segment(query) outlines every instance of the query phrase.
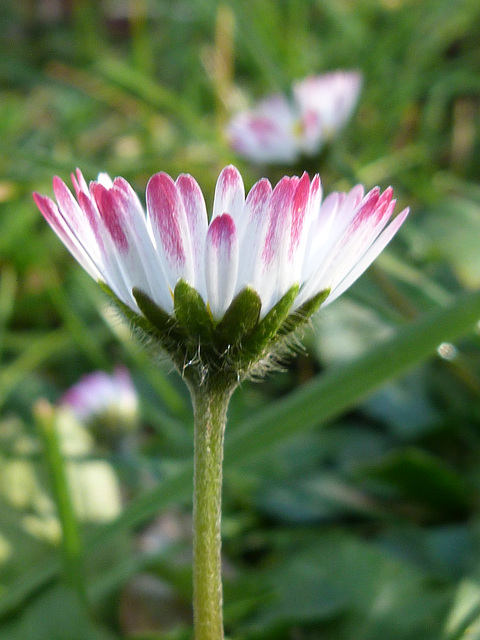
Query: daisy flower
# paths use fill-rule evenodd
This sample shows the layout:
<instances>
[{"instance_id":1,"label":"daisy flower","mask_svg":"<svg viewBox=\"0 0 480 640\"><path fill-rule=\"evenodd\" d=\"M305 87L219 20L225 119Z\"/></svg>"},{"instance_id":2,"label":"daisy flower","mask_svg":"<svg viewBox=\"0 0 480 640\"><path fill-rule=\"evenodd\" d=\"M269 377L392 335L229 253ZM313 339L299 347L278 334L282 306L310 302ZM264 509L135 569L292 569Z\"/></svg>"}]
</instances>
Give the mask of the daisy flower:
<instances>
[{"instance_id":1,"label":"daisy flower","mask_svg":"<svg viewBox=\"0 0 480 640\"><path fill-rule=\"evenodd\" d=\"M88 185L79 169L72 176L74 195L58 176L52 181L56 203L47 196L33 194L39 209L72 254L91 276L109 290L134 322L148 328L153 323L168 352L172 350L168 344L190 340L190 347L198 349L199 342L213 342L217 352L256 342L255 335L262 335L262 355L267 342L281 329L282 336L321 305L326 306L347 289L364 271L394 236L408 213L407 208L392 219L395 203L391 187L382 192L377 186L365 194L363 186L357 185L346 193L334 192L323 198L320 176L283 177L274 187L264 178L258 181L246 195L241 175L234 166L227 166L218 177L210 219L200 187L191 175L182 174L175 180L165 173L157 173L149 180L146 190L146 214L139 199L127 181L121 178L110 179L105 173Z\"/></svg>"}]
</instances>

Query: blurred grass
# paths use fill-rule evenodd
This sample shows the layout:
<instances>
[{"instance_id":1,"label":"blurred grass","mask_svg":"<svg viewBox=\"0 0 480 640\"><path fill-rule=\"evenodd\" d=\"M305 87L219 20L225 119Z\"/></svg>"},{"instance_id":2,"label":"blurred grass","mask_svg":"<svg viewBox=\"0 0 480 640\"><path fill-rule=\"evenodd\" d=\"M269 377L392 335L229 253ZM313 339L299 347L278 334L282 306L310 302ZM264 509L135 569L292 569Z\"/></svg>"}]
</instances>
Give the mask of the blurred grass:
<instances>
[{"instance_id":1,"label":"blurred grass","mask_svg":"<svg viewBox=\"0 0 480 640\"><path fill-rule=\"evenodd\" d=\"M320 171L326 192L362 181L367 186L393 184L400 206L411 205L412 214L389 249L345 297L320 314L305 340L308 351L261 385L246 383L234 396L227 439L224 531L226 623L230 637L425 640L479 638L480 341L476 324L480 275L478 244L480 229L480 10L477 0L288 0L225 2L148 0L124 2L4 0L0 8L0 638L182 638L189 636L189 509L191 474L191 411L183 384L166 362L152 363L119 320L110 313L100 291L76 265L36 211L30 195L33 190L50 194L53 173L65 178L78 165L90 180L101 170L128 178L141 196L149 176L159 170L191 173L200 181L210 207L218 170L233 160L241 170L248 189L263 172L274 181L286 172ZM106 462L116 473L125 501L124 512L108 523L80 521L87 566L85 578L90 605L87 613L61 581L59 523L31 410L40 396L53 402L84 373L126 362L143 397L139 449L127 455L93 446L86 460ZM365 75L359 107L345 131L318 157L293 168L258 169L233 156L220 127L236 108L276 90L287 91L293 79L337 68L357 68ZM434 356L436 345L452 341Z\"/></svg>"}]
</instances>

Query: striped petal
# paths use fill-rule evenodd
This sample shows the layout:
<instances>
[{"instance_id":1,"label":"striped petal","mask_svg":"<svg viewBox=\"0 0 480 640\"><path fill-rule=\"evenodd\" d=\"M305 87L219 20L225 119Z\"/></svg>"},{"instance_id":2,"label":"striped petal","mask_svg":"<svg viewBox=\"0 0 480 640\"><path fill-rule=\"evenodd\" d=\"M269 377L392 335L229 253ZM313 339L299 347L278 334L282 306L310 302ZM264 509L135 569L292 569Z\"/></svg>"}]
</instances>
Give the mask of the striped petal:
<instances>
[{"instance_id":1,"label":"striped petal","mask_svg":"<svg viewBox=\"0 0 480 640\"><path fill-rule=\"evenodd\" d=\"M348 274L343 279L332 291L324 304L330 303L338 297L355 282L378 256L392 239L405 220L409 212L408 207L395 217L395 218L382 232L364 254L356 263Z\"/></svg>"},{"instance_id":2,"label":"striped petal","mask_svg":"<svg viewBox=\"0 0 480 640\"><path fill-rule=\"evenodd\" d=\"M213 317L218 320L222 317L232 301L235 292L238 270L239 254L238 241L235 224L231 216L226 213L215 218L210 225L207 235L205 253L205 274L208 304Z\"/></svg>"},{"instance_id":3,"label":"striped petal","mask_svg":"<svg viewBox=\"0 0 480 640\"><path fill-rule=\"evenodd\" d=\"M183 202L190 239L193 264L193 276L191 284L196 288L204 298L206 294L204 272L203 266L204 258L205 241L208 228L208 220L206 207L204 197L198 184L191 175L181 174L176 181L177 190Z\"/></svg>"},{"instance_id":4,"label":"striped petal","mask_svg":"<svg viewBox=\"0 0 480 640\"><path fill-rule=\"evenodd\" d=\"M330 265L326 273L333 273L332 287L337 286L339 280L343 279L344 275L349 272L365 253L385 226L393 213L395 202L391 200L392 190L388 189L380 197L377 190L374 190L367 195L348 229L332 252L332 258L326 262ZM335 258L338 254L343 254L342 268L335 271L333 265Z\"/></svg>"},{"instance_id":5,"label":"striped petal","mask_svg":"<svg viewBox=\"0 0 480 640\"><path fill-rule=\"evenodd\" d=\"M157 173L148 182L146 194L148 220L155 242L157 250L162 260L169 286L172 293L178 280L182 278L190 283L194 283L194 263L192 257L189 226L183 200L172 178L165 173Z\"/></svg>"},{"instance_id":6,"label":"striped petal","mask_svg":"<svg viewBox=\"0 0 480 640\"><path fill-rule=\"evenodd\" d=\"M264 177L254 185L247 196L242 220L243 224L238 230L242 259L239 265L239 273L237 287L237 293L246 286L249 285L258 290L261 280L261 256L268 226L268 208L272 190L271 183Z\"/></svg>"},{"instance_id":7,"label":"striped petal","mask_svg":"<svg viewBox=\"0 0 480 640\"><path fill-rule=\"evenodd\" d=\"M34 200L42 214L52 228L73 256L87 272L93 278L98 281L103 279L101 271L92 259L84 245L69 225L67 220L61 214L57 205L49 198L34 192L33 196Z\"/></svg>"},{"instance_id":8,"label":"striped petal","mask_svg":"<svg viewBox=\"0 0 480 640\"><path fill-rule=\"evenodd\" d=\"M173 309L173 304L164 280L159 259L147 230L145 217L140 202L128 183L122 178L116 178L111 189L99 183L92 183L91 190L100 214L102 222L108 234L110 242L110 251L115 254L118 266L133 302L132 288L136 287L140 289L167 311Z\"/></svg>"},{"instance_id":9,"label":"striped petal","mask_svg":"<svg viewBox=\"0 0 480 640\"><path fill-rule=\"evenodd\" d=\"M216 184L212 219L227 212L236 222L241 218L245 199L245 193L243 181L241 176L237 169L233 166L229 165L221 172Z\"/></svg>"},{"instance_id":10,"label":"striped petal","mask_svg":"<svg viewBox=\"0 0 480 640\"><path fill-rule=\"evenodd\" d=\"M299 181L297 177L290 178L284 177L275 187L270 198L267 215L268 223L261 253L261 265L257 282L258 289L262 302L262 317L277 302L293 283L288 254L292 221L292 211L294 194Z\"/></svg>"},{"instance_id":11,"label":"striped petal","mask_svg":"<svg viewBox=\"0 0 480 640\"><path fill-rule=\"evenodd\" d=\"M308 174L305 172L299 182L294 192L292 206L292 218L288 251L287 256L287 267L291 272L292 281L298 279L300 275L303 262L306 243L306 232L311 220L311 213L310 198L311 186ZM317 187L315 183L314 190ZM312 205L316 204L313 201Z\"/></svg>"},{"instance_id":12,"label":"striped petal","mask_svg":"<svg viewBox=\"0 0 480 640\"><path fill-rule=\"evenodd\" d=\"M341 293L333 294L340 287L342 292L360 276L378 254L368 253L392 215L395 203L392 199L392 191L389 187L381 196L379 189L375 188L368 193L354 210L354 214L348 211L348 217L352 220L339 238L337 234L331 233L337 241L326 245L326 251L319 257L316 268L306 282L295 304L300 305L321 290L327 288L331 289L331 293L326 302L330 302ZM391 237L384 235L385 244L379 249L379 253L398 229L405 217L404 213L397 224L394 220ZM352 202L358 199L359 192L357 192ZM369 261L367 255L372 255ZM343 206L341 202L339 209Z\"/></svg>"}]
</instances>

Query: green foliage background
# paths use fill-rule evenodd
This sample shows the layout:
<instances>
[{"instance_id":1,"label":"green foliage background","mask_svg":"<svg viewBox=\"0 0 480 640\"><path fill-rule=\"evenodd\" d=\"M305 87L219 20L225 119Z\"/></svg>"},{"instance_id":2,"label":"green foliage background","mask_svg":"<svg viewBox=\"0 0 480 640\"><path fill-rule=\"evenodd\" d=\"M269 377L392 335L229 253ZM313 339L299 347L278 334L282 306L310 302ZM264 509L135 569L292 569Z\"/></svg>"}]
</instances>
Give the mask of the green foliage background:
<instances>
[{"instance_id":1,"label":"green foliage background","mask_svg":"<svg viewBox=\"0 0 480 640\"><path fill-rule=\"evenodd\" d=\"M154 363L110 312L101 291L74 262L33 206L31 191L50 194L53 173L66 179L77 165L90 180L100 171L126 177L141 194L154 171L190 172L198 179L210 204L218 171L232 160L242 170L247 188L264 173L274 182L285 172L320 171L326 192L362 182L368 187L393 185L401 207L411 205L411 216L387 251L349 293L319 314L304 340L307 349L281 373L260 384L246 383L233 397L227 434L224 503L225 617L230 638L296 640L480 640L480 336L480 250L480 7L477 0L250 0L241 2L191 1L2 0L0 14L0 640L157 639L188 638L190 633L190 577L191 409L182 382L166 362ZM293 79L338 68L360 69L365 78L359 106L346 130L316 158L294 168L255 169L231 154L221 128L235 108L275 91L287 91ZM142 398L138 446L121 451L95 443L55 459L50 439L40 437L33 410L40 397L53 403L84 373L124 363L130 368ZM92 484L73 520L62 510L51 474L95 463ZM69 578L60 527L71 542L79 528L85 597L80 599ZM105 477L121 486L123 510L113 516ZM88 502L94 494L103 517Z\"/></svg>"}]
</instances>

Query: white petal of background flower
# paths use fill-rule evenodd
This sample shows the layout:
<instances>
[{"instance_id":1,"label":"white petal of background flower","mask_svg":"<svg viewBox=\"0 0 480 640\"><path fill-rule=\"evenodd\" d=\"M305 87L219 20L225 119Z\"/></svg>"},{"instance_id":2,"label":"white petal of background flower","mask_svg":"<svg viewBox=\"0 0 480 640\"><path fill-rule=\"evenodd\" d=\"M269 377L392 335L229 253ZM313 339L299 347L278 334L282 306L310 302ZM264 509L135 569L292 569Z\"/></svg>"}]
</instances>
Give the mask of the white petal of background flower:
<instances>
[{"instance_id":1,"label":"white petal of background flower","mask_svg":"<svg viewBox=\"0 0 480 640\"><path fill-rule=\"evenodd\" d=\"M280 95L275 95L261 101L253 109L241 112L234 116L227 127L226 134L232 148L240 155L257 164L280 163L293 164L298 158L299 150L295 132L298 125L298 115L295 109L286 98Z\"/></svg>"},{"instance_id":2,"label":"white petal of background flower","mask_svg":"<svg viewBox=\"0 0 480 640\"><path fill-rule=\"evenodd\" d=\"M303 153L310 155L317 153L321 145L332 137L345 125L357 103L361 87L362 76L357 72L337 71L321 75L308 77L293 84L294 99L300 114L300 119L302 124L299 145Z\"/></svg>"},{"instance_id":3,"label":"white petal of background flower","mask_svg":"<svg viewBox=\"0 0 480 640\"><path fill-rule=\"evenodd\" d=\"M72 410L80 421L87 422L92 420L103 414L115 412L121 414L127 414L133 418L138 410L138 396L131 377L126 367L117 367L112 374L102 371L96 371L84 376L74 385L67 390L59 401L60 405L65 406Z\"/></svg>"}]
</instances>

